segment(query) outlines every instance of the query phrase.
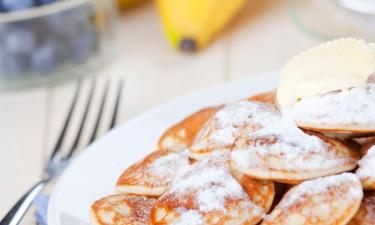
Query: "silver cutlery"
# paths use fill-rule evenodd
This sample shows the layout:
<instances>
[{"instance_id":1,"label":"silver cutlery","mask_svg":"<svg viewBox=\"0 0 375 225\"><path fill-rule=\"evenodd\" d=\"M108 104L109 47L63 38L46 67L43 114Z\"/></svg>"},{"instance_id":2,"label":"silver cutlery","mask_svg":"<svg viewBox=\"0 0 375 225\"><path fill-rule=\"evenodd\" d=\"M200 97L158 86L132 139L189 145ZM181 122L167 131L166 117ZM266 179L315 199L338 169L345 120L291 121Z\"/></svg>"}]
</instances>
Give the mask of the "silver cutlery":
<instances>
[{"instance_id":1,"label":"silver cutlery","mask_svg":"<svg viewBox=\"0 0 375 225\"><path fill-rule=\"evenodd\" d=\"M83 113L82 118L72 144L69 149L63 149L62 146L66 138L66 134L73 115L75 113L78 99L82 90L81 91L82 81L77 82L77 87L70 107L57 141L47 162L44 168L42 179L27 191L15 204L1 221L0 225L18 225L29 208L32 204L33 200L46 186L52 180L60 175L69 163L72 157L78 148L78 145L82 139L82 134L90 111L94 111L91 108L94 94L97 86L94 78L91 84L88 98L87 98ZM111 84L108 79L101 97L99 108L96 115L96 119L89 140L86 144L87 146L94 141L97 137L98 130L102 120L104 109L107 103L108 94ZM117 89L113 107L110 112L111 120L109 121L108 130L112 129L115 126L121 98L123 84L123 80L120 80L117 85ZM64 154L64 150L69 150Z\"/></svg>"}]
</instances>

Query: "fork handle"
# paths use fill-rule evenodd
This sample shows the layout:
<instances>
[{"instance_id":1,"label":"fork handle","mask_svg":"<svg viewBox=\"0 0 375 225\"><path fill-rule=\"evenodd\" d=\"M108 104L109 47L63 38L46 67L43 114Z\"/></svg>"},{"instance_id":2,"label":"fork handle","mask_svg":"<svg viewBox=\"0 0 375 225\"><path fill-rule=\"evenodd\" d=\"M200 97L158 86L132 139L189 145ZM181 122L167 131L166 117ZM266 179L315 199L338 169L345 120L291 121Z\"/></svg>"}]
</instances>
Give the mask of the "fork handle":
<instances>
[{"instance_id":1,"label":"fork handle","mask_svg":"<svg viewBox=\"0 0 375 225\"><path fill-rule=\"evenodd\" d=\"M1 221L0 225L18 225L23 217L24 216L31 205L34 199L43 189L47 184L49 180L47 179L48 180L43 180L36 184L25 193L10 210Z\"/></svg>"}]
</instances>

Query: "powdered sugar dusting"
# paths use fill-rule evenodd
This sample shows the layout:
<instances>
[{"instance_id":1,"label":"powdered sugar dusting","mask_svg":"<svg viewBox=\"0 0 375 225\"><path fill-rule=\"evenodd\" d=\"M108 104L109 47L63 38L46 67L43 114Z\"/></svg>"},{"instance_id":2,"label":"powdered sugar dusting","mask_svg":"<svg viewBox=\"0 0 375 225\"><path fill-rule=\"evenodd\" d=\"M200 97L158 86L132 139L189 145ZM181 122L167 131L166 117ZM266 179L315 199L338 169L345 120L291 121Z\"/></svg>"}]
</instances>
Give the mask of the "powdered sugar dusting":
<instances>
[{"instance_id":1,"label":"powdered sugar dusting","mask_svg":"<svg viewBox=\"0 0 375 225\"><path fill-rule=\"evenodd\" d=\"M368 150L366 155L358 162L359 166L358 170L356 172L357 175L361 180L364 179L372 178L375 179L375 145Z\"/></svg>"},{"instance_id":2,"label":"powdered sugar dusting","mask_svg":"<svg viewBox=\"0 0 375 225\"><path fill-rule=\"evenodd\" d=\"M329 147L326 143L316 136L307 134L300 129L290 120L284 118L249 135L249 146L245 149L241 148L232 152L232 160L237 164L243 167L262 166L258 163L262 163L266 160L270 160L274 159L278 162L272 164L272 168L277 169L311 169L324 168L348 162L348 158L340 158L334 155L330 157L328 149ZM260 158L262 160L255 160Z\"/></svg>"},{"instance_id":3,"label":"powdered sugar dusting","mask_svg":"<svg viewBox=\"0 0 375 225\"><path fill-rule=\"evenodd\" d=\"M171 153L161 157L157 159L148 166L148 173L149 173L160 178L164 182L170 182L175 177L177 172L189 166L188 152L187 153L187 150L176 153Z\"/></svg>"},{"instance_id":4,"label":"powdered sugar dusting","mask_svg":"<svg viewBox=\"0 0 375 225\"><path fill-rule=\"evenodd\" d=\"M353 183L358 183L359 181L355 175L351 173L343 173L343 174L324 177L306 181L300 184L289 191L280 203L280 208L286 209L293 206L297 202L302 201L307 198L311 197L314 195L322 194L331 190L334 188L344 187L348 189L344 191L354 200L362 199L363 195L363 192L361 187L357 185L353 185Z\"/></svg>"},{"instance_id":5,"label":"powdered sugar dusting","mask_svg":"<svg viewBox=\"0 0 375 225\"><path fill-rule=\"evenodd\" d=\"M294 105L283 110L283 114L296 120L296 121L317 124L334 124L345 125L362 124L375 123L375 84L369 83L365 86L343 90L338 92L329 93L302 100Z\"/></svg>"},{"instance_id":6,"label":"powdered sugar dusting","mask_svg":"<svg viewBox=\"0 0 375 225\"><path fill-rule=\"evenodd\" d=\"M269 104L247 101L240 101L228 105L222 109L218 111L204 129L193 147L198 149L212 146L214 148L232 145L236 139L240 137L244 133L252 132L263 127L268 124L280 118L280 114L273 106Z\"/></svg>"},{"instance_id":7,"label":"powdered sugar dusting","mask_svg":"<svg viewBox=\"0 0 375 225\"><path fill-rule=\"evenodd\" d=\"M197 211L193 210L189 210L182 213L178 220L171 224L172 225L203 225L205 224L201 216Z\"/></svg>"},{"instance_id":8,"label":"powdered sugar dusting","mask_svg":"<svg viewBox=\"0 0 375 225\"><path fill-rule=\"evenodd\" d=\"M208 212L213 210L221 211L222 213L226 213L226 202L228 199L245 201L252 205L246 206L254 208L255 215L260 215L263 213L263 209L251 202L248 196L244 191L240 184L233 178L230 172L228 163L229 157L229 153L215 153L211 156L206 158L195 164L191 165L189 169L181 173L173 182L171 186L170 192L176 193L178 195L182 195L188 193L194 193L195 198L194 200L200 212Z\"/></svg>"}]
</instances>

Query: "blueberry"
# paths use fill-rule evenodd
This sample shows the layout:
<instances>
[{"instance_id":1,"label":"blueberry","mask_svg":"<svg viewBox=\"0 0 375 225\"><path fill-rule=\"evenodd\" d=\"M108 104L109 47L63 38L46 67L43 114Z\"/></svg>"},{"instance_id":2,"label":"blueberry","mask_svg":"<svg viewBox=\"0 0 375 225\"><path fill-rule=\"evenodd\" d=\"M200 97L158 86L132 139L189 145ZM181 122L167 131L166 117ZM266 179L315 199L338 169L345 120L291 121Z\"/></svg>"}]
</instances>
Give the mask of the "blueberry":
<instances>
[{"instance_id":1,"label":"blueberry","mask_svg":"<svg viewBox=\"0 0 375 225\"><path fill-rule=\"evenodd\" d=\"M36 43L35 37L33 32L27 28L12 26L0 33L0 39L3 44L4 48L4 49L8 54L13 55L24 55L30 53L34 50Z\"/></svg>"},{"instance_id":2,"label":"blueberry","mask_svg":"<svg viewBox=\"0 0 375 225\"><path fill-rule=\"evenodd\" d=\"M28 72L29 66L29 61L28 57L23 57L17 56L15 57L4 57L0 58L0 76L11 77L20 76Z\"/></svg>"},{"instance_id":3,"label":"blueberry","mask_svg":"<svg viewBox=\"0 0 375 225\"><path fill-rule=\"evenodd\" d=\"M30 8L34 6L34 1L32 0L2 0L2 8L7 11L13 11L25 9Z\"/></svg>"},{"instance_id":4,"label":"blueberry","mask_svg":"<svg viewBox=\"0 0 375 225\"><path fill-rule=\"evenodd\" d=\"M72 48L71 55L72 53L71 58L74 62L81 62L85 60L96 50L98 46L97 39L97 35L94 30L87 30L82 32L71 38L71 50Z\"/></svg>"},{"instance_id":5,"label":"blueberry","mask_svg":"<svg viewBox=\"0 0 375 225\"><path fill-rule=\"evenodd\" d=\"M92 14L91 7L85 4L84 5L55 14L46 17L46 22L51 30L60 35L65 37L69 37L74 35L78 32L86 27L87 25L92 26L91 15Z\"/></svg>"},{"instance_id":6,"label":"blueberry","mask_svg":"<svg viewBox=\"0 0 375 225\"><path fill-rule=\"evenodd\" d=\"M36 49L33 54L31 59L31 63L33 70L44 73L52 71L56 66L58 62L58 49L57 49L54 41L46 41L43 45Z\"/></svg>"}]
</instances>

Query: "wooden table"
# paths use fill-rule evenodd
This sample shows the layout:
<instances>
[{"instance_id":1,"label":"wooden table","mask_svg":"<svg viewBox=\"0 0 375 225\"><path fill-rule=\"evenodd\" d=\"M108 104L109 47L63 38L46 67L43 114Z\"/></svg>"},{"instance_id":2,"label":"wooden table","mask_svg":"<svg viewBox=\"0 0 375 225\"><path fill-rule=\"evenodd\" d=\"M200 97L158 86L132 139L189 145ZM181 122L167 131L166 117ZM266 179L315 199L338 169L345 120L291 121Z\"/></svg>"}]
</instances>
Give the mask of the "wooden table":
<instances>
[{"instance_id":1,"label":"wooden table","mask_svg":"<svg viewBox=\"0 0 375 225\"><path fill-rule=\"evenodd\" d=\"M121 42L119 47L120 53L119 59L100 72L100 79L104 80L108 77L115 76L124 77L125 83L119 121L124 122L150 108L182 95L223 82L272 70L278 70L289 58L302 50L317 44L317 40L310 38L297 29L291 20L288 10L288 2L284 0L253 0L209 48L205 49L197 54L184 54L172 51L164 38L155 8L152 3L128 12L121 17L121 22L118 29ZM4 215L9 208L29 186L39 179L42 173L42 167L55 140L62 123L74 91L75 81L57 86L43 87L18 92L0 93L0 145L1 149L0 162L0 178L1 182L0 195L0 218ZM25 220L24 224L33 224L30 217ZM73 136L72 131L68 136Z\"/></svg>"}]
</instances>

